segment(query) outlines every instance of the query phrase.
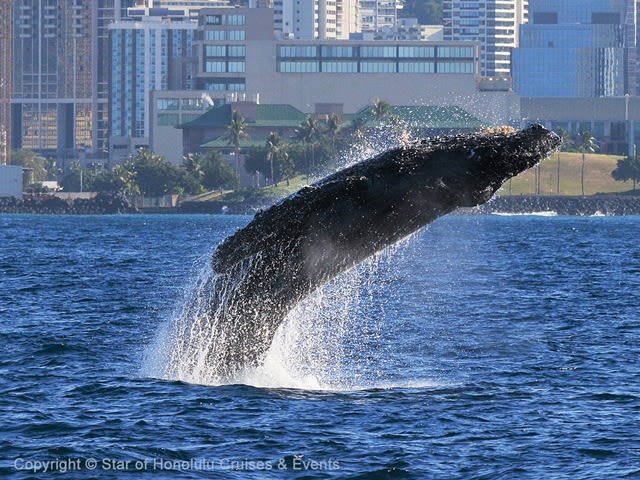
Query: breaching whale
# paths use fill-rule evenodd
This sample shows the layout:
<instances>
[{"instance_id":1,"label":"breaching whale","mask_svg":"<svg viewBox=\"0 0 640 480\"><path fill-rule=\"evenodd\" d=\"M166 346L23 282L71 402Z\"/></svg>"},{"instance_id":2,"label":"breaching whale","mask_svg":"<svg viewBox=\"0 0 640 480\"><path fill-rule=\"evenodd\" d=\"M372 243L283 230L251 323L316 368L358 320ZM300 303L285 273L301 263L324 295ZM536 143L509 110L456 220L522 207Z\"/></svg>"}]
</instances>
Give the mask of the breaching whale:
<instances>
[{"instance_id":1,"label":"breaching whale","mask_svg":"<svg viewBox=\"0 0 640 480\"><path fill-rule=\"evenodd\" d=\"M211 341L209 351L198 359L216 379L228 380L245 368L261 365L278 327L291 309L307 295L337 275L438 218L460 207L473 207L488 201L506 180L535 165L559 147L561 138L538 124L518 131L508 129L439 137L411 142L344 169L300 190L264 211L258 213L248 225L227 238L214 252L212 262L214 278L209 295L211 333L219 337Z\"/></svg>"}]
</instances>

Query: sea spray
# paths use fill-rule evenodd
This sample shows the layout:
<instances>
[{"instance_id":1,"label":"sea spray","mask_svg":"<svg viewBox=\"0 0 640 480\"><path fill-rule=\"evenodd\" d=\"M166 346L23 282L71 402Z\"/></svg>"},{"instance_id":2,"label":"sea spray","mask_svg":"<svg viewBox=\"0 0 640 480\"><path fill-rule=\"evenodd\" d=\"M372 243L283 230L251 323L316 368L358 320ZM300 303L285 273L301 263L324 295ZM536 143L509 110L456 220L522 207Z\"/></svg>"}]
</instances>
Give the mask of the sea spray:
<instances>
[{"instance_id":1,"label":"sea spray","mask_svg":"<svg viewBox=\"0 0 640 480\"><path fill-rule=\"evenodd\" d=\"M223 349L228 333L228 327L219 323L221 309L229 307L226 292L233 291L233 279L214 274L206 261L179 306L160 329L155 340L147 349L143 373L152 377L211 385L241 383L270 388L337 389L358 389L372 381L369 363L376 357L374 344L380 341L380 331L385 318L371 316L372 284L382 264L389 264L389 252L385 252L346 272L313 293L293 309L279 328L262 365L243 370L232 378L219 378L208 367L210 360L216 358L216 352ZM223 300L213 311L211 303L214 299ZM380 365L376 365L373 370L379 370Z\"/></svg>"},{"instance_id":2,"label":"sea spray","mask_svg":"<svg viewBox=\"0 0 640 480\"><path fill-rule=\"evenodd\" d=\"M343 370L345 342L356 324L366 329L367 322L360 318L359 323L353 320L353 316L362 316L359 298L363 280L379 262L375 258L348 272L314 292L292 309L278 330L262 365L241 371L232 378L222 378L209 367L213 364L223 364L227 359L218 356L226 343L232 344L230 337L239 333L241 326L223 324L224 312L229 309L243 309L234 293L256 256L225 275L213 273L209 261L204 261L195 275L195 279L187 288L180 306L161 328L155 342L147 349L144 371L151 376L195 383L216 384L234 382L282 386L297 386L301 388L325 388L331 385L344 385L344 380L339 373ZM374 135L357 135L349 150L338 157L336 163L342 168L398 145L401 141L396 124L393 128L377 127ZM348 346L351 356L361 347L362 343ZM348 374L351 383L357 383L358 372Z\"/></svg>"},{"instance_id":3,"label":"sea spray","mask_svg":"<svg viewBox=\"0 0 640 480\"><path fill-rule=\"evenodd\" d=\"M162 355L166 360L162 377L209 384L240 382L253 383L252 376L276 378L275 383L323 386L346 385L344 379L349 378L352 386L367 384L372 380L351 369L345 377L338 374L357 364L346 358L377 335L365 330L352 342L343 325L367 325L358 309L376 302L362 302L354 292L363 290L357 274L375 264L380 255L375 253L379 248L391 245L459 205L468 205L483 201L517 168L526 168L557 144L557 138L538 125L521 132L453 136L435 140L436 150L430 150L429 141L389 151L354 168L344 170L292 196L254 218L250 224L225 240L214 252L211 269L201 276L169 332L172 342ZM460 175L472 185L457 197L451 197L452 188L443 183L443 175L451 175L453 185L460 188L458 170L438 162L440 152L464 152L469 139L491 152L507 152L501 155L487 157L498 178L482 178L478 187L474 171L464 170ZM380 206L380 199L371 199L366 176L357 177L361 169L384 178L395 186L386 193L396 203ZM405 162L393 163L408 154L408 165L421 158L420 169L411 168L411 181L406 181ZM515 167L508 160L510 149L516 149L522 161ZM353 221L345 228L341 219L347 216ZM375 357L370 348L365 347L365 356ZM414 199L414 195L427 202L427 207ZM529 149L522 149L523 141L529 141ZM430 171L431 161L439 168ZM506 173L501 170L504 165L510 166ZM504 143L505 149L494 149ZM477 169L476 160L469 160ZM370 256L374 257L360 266Z\"/></svg>"}]
</instances>

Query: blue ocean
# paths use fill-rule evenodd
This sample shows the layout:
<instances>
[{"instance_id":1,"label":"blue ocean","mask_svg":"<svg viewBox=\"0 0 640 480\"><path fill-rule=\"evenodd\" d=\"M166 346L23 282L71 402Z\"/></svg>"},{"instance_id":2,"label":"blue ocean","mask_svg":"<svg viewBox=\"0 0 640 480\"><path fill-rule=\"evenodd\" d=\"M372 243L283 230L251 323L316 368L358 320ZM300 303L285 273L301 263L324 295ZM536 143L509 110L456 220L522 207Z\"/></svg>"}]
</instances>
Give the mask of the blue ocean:
<instances>
[{"instance_id":1,"label":"blue ocean","mask_svg":"<svg viewBox=\"0 0 640 480\"><path fill-rule=\"evenodd\" d=\"M80 216L0 215L0 478L127 478L131 477L252 479L275 478L318 479L585 479L640 478L640 221L639 217L485 216L452 215L440 219L395 247L338 278L299 305L280 328L263 367L245 372L229 384L217 384L204 368L195 368L169 352L181 341L174 326L187 316L202 278L210 274L209 259L217 244L251 219L247 216L161 215ZM192 332L206 345L212 332Z\"/></svg>"}]
</instances>

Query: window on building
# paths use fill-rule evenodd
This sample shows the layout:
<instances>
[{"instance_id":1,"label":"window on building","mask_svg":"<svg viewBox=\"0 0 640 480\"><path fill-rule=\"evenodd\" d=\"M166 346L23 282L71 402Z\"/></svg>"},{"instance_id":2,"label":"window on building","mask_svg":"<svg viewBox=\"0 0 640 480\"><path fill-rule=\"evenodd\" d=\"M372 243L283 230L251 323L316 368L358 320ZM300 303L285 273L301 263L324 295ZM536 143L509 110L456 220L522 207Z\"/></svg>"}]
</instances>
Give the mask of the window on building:
<instances>
[{"instance_id":1,"label":"window on building","mask_svg":"<svg viewBox=\"0 0 640 480\"><path fill-rule=\"evenodd\" d=\"M243 30L232 30L228 32L228 39L232 41L244 41L246 37L246 32Z\"/></svg>"},{"instance_id":2,"label":"window on building","mask_svg":"<svg viewBox=\"0 0 640 480\"><path fill-rule=\"evenodd\" d=\"M283 73L313 73L319 71L319 63L311 61L281 61L279 71Z\"/></svg>"},{"instance_id":3,"label":"window on building","mask_svg":"<svg viewBox=\"0 0 640 480\"><path fill-rule=\"evenodd\" d=\"M228 56L231 57L243 57L243 59L246 55L246 47L243 45L230 45L227 47L228 51Z\"/></svg>"},{"instance_id":4,"label":"window on building","mask_svg":"<svg viewBox=\"0 0 640 480\"><path fill-rule=\"evenodd\" d=\"M227 89L230 91L245 91L246 89L246 85L244 81L239 81L237 82L229 82L227 85Z\"/></svg>"},{"instance_id":5,"label":"window on building","mask_svg":"<svg viewBox=\"0 0 640 480\"><path fill-rule=\"evenodd\" d=\"M225 57L226 55L226 46L222 45L205 45L205 56L210 57Z\"/></svg>"},{"instance_id":6,"label":"window on building","mask_svg":"<svg viewBox=\"0 0 640 480\"><path fill-rule=\"evenodd\" d=\"M223 16L221 15L206 15L205 19L205 23L209 25L222 25L223 21Z\"/></svg>"},{"instance_id":7,"label":"window on building","mask_svg":"<svg viewBox=\"0 0 640 480\"><path fill-rule=\"evenodd\" d=\"M224 30L206 30L205 33L205 40L210 41L222 41L226 39L226 31Z\"/></svg>"},{"instance_id":8,"label":"window on building","mask_svg":"<svg viewBox=\"0 0 640 480\"><path fill-rule=\"evenodd\" d=\"M327 45L322 47L321 53L323 58L349 58L353 57L353 47L341 46L331 46Z\"/></svg>"},{"instance_id":9,"label":"window on building","mask_svg":"<svg viewBox=\"0 0 640 480\"><path fill-rule=\"evenodd\" d=\"M369 57L396 58L396 46L361 46L360 51L360 55L364 58Z\"/></svg>"},{"instance_id":10,"label":"window on building","mask_svg":"<svg viewBox=\"0 0 640 480\"><path fill-rule=\"evenodd\" d=\"M228 78L224 79L215 80L208 82L203 85L203 88L208 91L245 91L246 89L245 78Z\"/></svg>"},{"instance_id":11,"label":"window on building","mask_svg":"<svg viewBox=\"0 0 640 480\"><path fill-rule=\"evenodd\" d=\"M235 14L231 15L227 15L226 18L226 24L229 25L245 25L245 15Z\"/></svg>"},{"instance_id":12,"label":"window on building","mask_svg":"<svg viewBox=\"0 0 640 480\"><path fill-rule=\"evenodd\" d=\"M473 73L473 64L469 62L438 62L436 69L437 73Z\"/></svg>"},{"instance_id":13,"label":"window on building","mask_svg":"<svg viewBox=\"0 0 640 480\"><path fill-rule=\"evenodd\" d=\"M229 61L228 64L228 72L241 73L245 72L245 62L243 61Z\"/></svg>"},{"instance_id":14,"label":"window on building","mask_svg":"<svg viewBox=\"0 0 640 480\"><path fill-rule=\"evenodd\" d=\"M360 71L363 73L396 73L396 62L386 62L364 61L360 62Z\"/></svg>"},{"instance_id":15,"label":"window on building","mask_svg":"<svg viewBox=\"0 0 640 480\"><path fill-rule=\"evenodd\" d=\"M322 72L329 73L356 73L358 70L358 66L357 62L353 61L323 61L322 64Z\"/></svg>"},{"instance_id":16,"label":"window on building","mask_svg":"<svg viewBox=\"0 0 640 480\"><path fill-rule=\"evenodd\" d=\"M178 99L173 99L159 98L156 103L158 111L159 110L175 110L179 109L179 104Z\"/></svg>"},{"instance_id":17,"label":"window on building","mask_svg":"<svg viewBox=\"0 0 640 480\"><path fill-rule=\"evenodd\" d=\"M205 90L212 91L222 91L226 90L226 82L222 81L218 81L220 82L210 82L205 85Z\"/></svg>"},{"instance_id":18,"label":"window on building","mask_svg":"<svg viewBox=\"0 0 640 480\"><path fill-rule=\"evenodd\" d=\"M314 46L290 45L285 46L280 46L279 51L281 57L317 57L318 47Z\"/></svg>"},{"instance_id":19,"label":"window on building","mask_svg":"<svg viewBox=\"0 0 640 480\"><path fill-rule=\"evenodd\" d=\"M398 56L401 58L430 58L435 56L435 47L424 47L404 46L400 46L398 50Z\"/></svg>"},{"instance_id":20,"label":"window on building","mask_svg":"<svg viewBox=\"0 0 640 480\"><path fill-rule=\"evenodd\" d=\"M533 24L558 24L558 12L533 12Z\"/></svg>"},{"instance_id":21,"label":"window on building","mask_svg":"<svg viewBox=\"0 0 640 480\"><path fill-rule=\"evenodd\" d=\"M437 47L437 56L440 58L473 58L473 47Z\"/></svg>"},{"instance_id":22,"label":"window on building","mask_svg":"<svg viewBox=\"0 0 640 480\"><path fill-rule=\"evenodd\" d=\"M182 109L189 110L199 109L203 108L204 104L204 101L200 98L182 98L181 103Z\"/></svg>"},{"instance_id":23,"label":"window on building","mask_svg":"<svg viewBox=\"0 0 640 480\"><path fill-rule=\"evenodd\" d=\"M435 62L399 62L398 67L398 73L435 73Z\"/></svg>"},{"instance_id":24,"label":"window on building","mask_svg":"<svg viewBox=\"0 0 640 480\"><path fill-rule=\"evenodd\" d=\"M205 63L204 68L205 66L204 71L208 73L219 73L226 72L226 62L224 61L213 61L207 60Z\"/></svg>"}]
</instances>

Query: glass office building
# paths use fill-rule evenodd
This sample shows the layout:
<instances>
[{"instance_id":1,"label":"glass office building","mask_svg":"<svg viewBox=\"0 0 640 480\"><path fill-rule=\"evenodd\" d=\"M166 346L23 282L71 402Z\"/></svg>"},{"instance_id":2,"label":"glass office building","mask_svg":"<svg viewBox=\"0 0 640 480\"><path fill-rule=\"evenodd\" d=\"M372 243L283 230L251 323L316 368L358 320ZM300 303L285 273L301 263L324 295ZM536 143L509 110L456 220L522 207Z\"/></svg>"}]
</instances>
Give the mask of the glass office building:
<instances>
[{"instance_id":1,"label":"glass office building","mask_svg":"<svg viewBox=\"0 0 640 480\"><path fill-rule=\"evenodd\" d=\"M13 28L12 33L12 147L33 149L50 155L73 156L77 150L97 150L107 148L108 72L102 59L108 58L107 25L122 15L132 0L17 0L12 3Z\"/></svg>"},{"instance_id":2,"label":"glass office building","mask_svg":"<svg viewBox=\"0 0 640 480\"><path fill-rule=\"evenodd\" d=\"M520 27L520 46L512 53L512 72L514 89L520 96L557 97L589 97L633 95L637 94L636 79L636 0L570 0L563 2L551 0L531 0L529 6L529 23Z\"/></svg>"},{"instance_id":3,"label":"glass office building","mask_svg":"<svg viewBox=\"0 0 640 480\"><path fill-rule=\"evenodd\" d=\"M149 16L145 16L139 19L117 22L111 25L111 108L110 112L111 136L138 138L147 138L149 134L149 95L152 90L189 90L193 88L192 81L194 77L195 61L193 54L193 43L197 22L186 19L181 20Z\"/></svg>"}]
</instances>

